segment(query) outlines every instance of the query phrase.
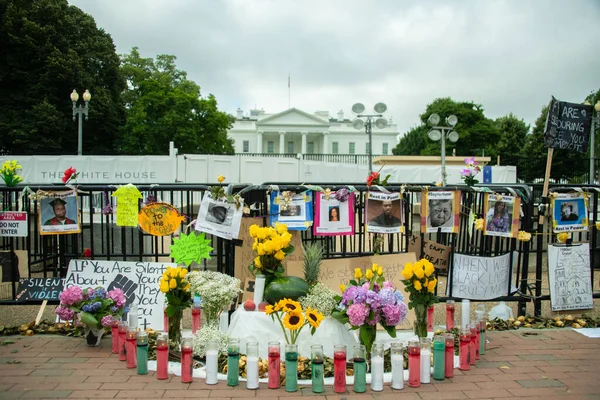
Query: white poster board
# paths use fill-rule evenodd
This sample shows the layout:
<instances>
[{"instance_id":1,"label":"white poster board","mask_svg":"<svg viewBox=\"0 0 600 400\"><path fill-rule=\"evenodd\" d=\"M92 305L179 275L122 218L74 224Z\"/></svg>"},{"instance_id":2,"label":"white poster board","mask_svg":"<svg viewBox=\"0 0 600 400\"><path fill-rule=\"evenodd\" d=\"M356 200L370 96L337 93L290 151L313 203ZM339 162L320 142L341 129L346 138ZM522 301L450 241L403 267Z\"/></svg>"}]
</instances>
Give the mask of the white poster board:
<instances>
[{"instance_id":1,"label":"white poster board","mask_svg":"<svg viewBox=\"0 0 600 400\"><path fill-rule=\"evenodd\" d=\"M108 290L119 288L125 293L126 305L136 304L138 308L138 317L140 329L145 329L149 327L161 331L164 327L163 313L165 298L164 294L160 292L159 281L167 267L178 267L173 263L135 262L91 260L70 260L65 282L65 288L76 285L84 289L89 287L94 288L100 286Z\"/></svg>"},{"instance_id":2,"label":"white poster board","mask_svg":"<svg viewBox=\"0 0 600 400\"><path fill-rule=\"evenodd\" d=\"M474 300L489 300L508 295L508 287L510 276L510 253L495 257L472 256L468 255L454 253L453 257L452 274L452 297ZM518 259L516 252L513 256L513 265ZM517 290L511 281L511 293Z\"/></svg>"},{"instance_id":3,"label":"white poster board","mask_svg":"<svg viewBox=\"0 0 600 400\"><path fill-rule=\"evenodd\" d=\"M584 309L589 309L593 308L592 288L590 267L589 250L589 242L570 246L548 245L548 268L550 292L552 311Z\"/></svg>"},{"instance_id":4,"label":"white poster board","mask_svg":"<svg viewBox=\"0 0 600 400\"><path fill-rule=\"evenodd\" d=\"M211 234L229 240L238 238L239 234L243 208L243 203L238 207L236 204L221 200L214 200L210 192L206 192L203 198L198 214L195 226L195 230Z\"/></svg>"},{"instance_id":5,"label":"white poster board","mask_svg":"<svg viewBox=\"0 0 600 400\"><path fill-rule=\"evenodd\" d=\"M0 236L11 237L28 237L27 216L27 212L5 211L7 212L0 212Z\"/></svg>"}]
</instances>

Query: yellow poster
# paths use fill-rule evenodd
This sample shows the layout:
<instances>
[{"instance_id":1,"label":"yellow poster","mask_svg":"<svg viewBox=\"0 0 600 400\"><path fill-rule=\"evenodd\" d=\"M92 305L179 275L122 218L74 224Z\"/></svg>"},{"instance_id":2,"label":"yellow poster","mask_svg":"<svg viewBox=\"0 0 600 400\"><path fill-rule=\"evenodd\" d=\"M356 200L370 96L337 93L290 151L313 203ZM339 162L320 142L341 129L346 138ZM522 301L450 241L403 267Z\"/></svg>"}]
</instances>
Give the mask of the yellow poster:
<instances>
[{"instance_id":1,"label":"yellow poster","mask_svg":"<svg viewBox=\"0 0 600 400\"><path fill-rule=\"evenodd\" d=\"M178 230L184 218L175 207L167 203L152 203L143 207L138 214L138 222L142 230L149 234L156 236L165 236L171 234Z\"/></svg>"},{"instance_id":2,"label":"yellow poster","mask_svg":"<svg viewBox=\"0 0 600 400\"><path fill-rule=\"evenodd\" d=\"M117 198L117 215L116 222L117 226L128 226L135 227L138 223L138 200L142 198L142 195L138 189L133 184L128 184L118 188L112 195Z\"/></svg>"}]
</instances>

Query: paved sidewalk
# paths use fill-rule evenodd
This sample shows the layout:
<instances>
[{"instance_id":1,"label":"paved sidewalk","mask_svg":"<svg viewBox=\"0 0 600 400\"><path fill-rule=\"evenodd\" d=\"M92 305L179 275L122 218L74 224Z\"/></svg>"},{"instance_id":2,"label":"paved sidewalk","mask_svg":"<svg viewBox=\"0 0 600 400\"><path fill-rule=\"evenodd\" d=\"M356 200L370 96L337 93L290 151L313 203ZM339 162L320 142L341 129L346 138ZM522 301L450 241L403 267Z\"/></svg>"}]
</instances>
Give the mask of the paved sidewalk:
<instances>
[{"instance_id":1,"label":"paved sidewalk","mask_svg":"<svg viewBox=\"0 0 600 400\"><path fill-rule=\"evenodd\" d=\"M489 342L485 356L469 372L456 371L453 379L396 391L386 385L383 392L370 392L359 395L353 393L350 386L347 394L333 394L330 386L324 395L314 396L308 387L296 393L286 393L284 389L270 390L263 383L258 391L246 390L243 384L236 389L228 388L223 381L214 386L209 386L199 379L190 384L182 384L176 375L165 381L157 381L153 372L146 376L137 376L135 370L126 368L124 363L110 353L110 337L104 338L101 348L88 348L83 339L55 336L11 337L16 343L0 347L0 399L115 398L121 399L178 398L240 399L249 398L281 398L300 395L304 399L413 399L417 400L436 399L561 399L600 399L600 339L590 339L571 330L522 330L488 333Z\"/></svg>"}]
</instances>

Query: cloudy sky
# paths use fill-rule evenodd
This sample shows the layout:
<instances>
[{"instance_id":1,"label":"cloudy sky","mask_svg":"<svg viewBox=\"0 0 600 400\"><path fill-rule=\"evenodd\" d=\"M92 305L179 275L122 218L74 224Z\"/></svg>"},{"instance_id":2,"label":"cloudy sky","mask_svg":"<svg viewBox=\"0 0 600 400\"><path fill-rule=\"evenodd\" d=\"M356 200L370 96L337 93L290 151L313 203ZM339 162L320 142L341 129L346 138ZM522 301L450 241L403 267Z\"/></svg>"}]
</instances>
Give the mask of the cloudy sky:
<instances>
[{"instance_id":1,"label":"cloudy sky","mask_svg":"<svg viewBox=\"0 0 600 400\"><path fill-rule=\"evenodd\" d=\"M512 113L532 124L552 94L563 101L580 102L592 91L600 88L600 2L593 0L484 1L316 0L69 0L71 4L92 15L98 25L112 35L118 53L127 53L136 45L144 57L171 54L177 56L177 66L188 72L188 78L199 84L203 94L214 93L222 110L234 114L238 106L246 112L255 106L271 113L288 109L288 73L291 78L291 106L310 112L327 109L333 117L341 109L349 116L352 103L361 102L369 109L377 102L384 102L401 133L418 124L418 116L434 98L448 96L458 101L473 101L482 105L491 119Z\"/></svg>"}]
</instances>

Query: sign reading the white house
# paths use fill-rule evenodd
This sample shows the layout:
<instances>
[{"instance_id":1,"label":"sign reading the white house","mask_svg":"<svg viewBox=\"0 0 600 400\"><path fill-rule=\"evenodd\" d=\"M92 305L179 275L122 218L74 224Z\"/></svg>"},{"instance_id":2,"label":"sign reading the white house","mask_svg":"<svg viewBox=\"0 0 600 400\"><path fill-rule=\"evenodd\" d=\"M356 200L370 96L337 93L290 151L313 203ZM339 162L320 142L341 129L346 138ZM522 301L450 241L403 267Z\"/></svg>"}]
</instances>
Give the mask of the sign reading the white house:
<instances>
[{"instance_id":1,"label":"sign reading the white house","mask_svg":"<svg viewBox=\"0 0 600 400\"><path fill-rule=\"evenodd\" d=\"M546 147L553 148L573 150L584 153L582 152L587 152L591 128L591 120L593 109L592 105L562 102L552 97L548 112L544 133L544 143Z\"/></svg>"}]
</instances>

